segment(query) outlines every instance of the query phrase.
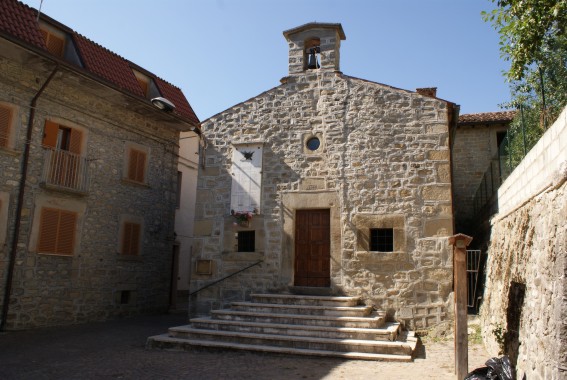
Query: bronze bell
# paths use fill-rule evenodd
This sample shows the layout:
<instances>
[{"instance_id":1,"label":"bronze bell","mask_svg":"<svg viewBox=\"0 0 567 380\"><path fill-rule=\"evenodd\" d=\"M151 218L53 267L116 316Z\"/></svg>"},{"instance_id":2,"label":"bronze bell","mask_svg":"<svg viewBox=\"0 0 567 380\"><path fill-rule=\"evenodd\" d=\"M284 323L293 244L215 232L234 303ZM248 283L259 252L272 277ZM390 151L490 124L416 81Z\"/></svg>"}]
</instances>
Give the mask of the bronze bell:
<instances>
[{"instance_id":1,"label":"bronze bell","mask_svg":"<svg viewBox=\"0 0 567 380\"><path fill-rule=\"evenodd\" d=\"M309 49L309 52L307 64L307 69L313 69L320 68L319 62L318 62L317 58L316 53L320 53L320 48L318 47L314 47Z\"/></svg>"}]
</instances>

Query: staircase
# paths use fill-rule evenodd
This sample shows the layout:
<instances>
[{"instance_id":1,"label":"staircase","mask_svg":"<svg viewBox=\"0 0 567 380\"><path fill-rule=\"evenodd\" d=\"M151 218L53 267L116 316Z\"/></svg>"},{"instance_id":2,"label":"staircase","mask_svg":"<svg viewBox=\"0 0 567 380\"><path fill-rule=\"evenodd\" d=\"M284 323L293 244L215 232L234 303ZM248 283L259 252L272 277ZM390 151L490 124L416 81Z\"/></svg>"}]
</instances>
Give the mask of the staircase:
<instances>
[{"instance_id":1,"label":"staircase","mask_svg":"<svg viewBox=\"0 0 567 380\"><path fill-rule=\"evenodd\" d=\"M358 305L359 299L355 297L311 296L283 294L251 294L251 302L233 302L230 309L211 311L211 317L190 319L190 325L169 328L169 333L148 338L147 348L157 348L187 350L196 347L249 350L264 352L336 357L369 360L411 361L418 341L413 334L401 331L400 323L385 323L383 314L373 311L371 307Z\"/></svg>"}]
</instances>

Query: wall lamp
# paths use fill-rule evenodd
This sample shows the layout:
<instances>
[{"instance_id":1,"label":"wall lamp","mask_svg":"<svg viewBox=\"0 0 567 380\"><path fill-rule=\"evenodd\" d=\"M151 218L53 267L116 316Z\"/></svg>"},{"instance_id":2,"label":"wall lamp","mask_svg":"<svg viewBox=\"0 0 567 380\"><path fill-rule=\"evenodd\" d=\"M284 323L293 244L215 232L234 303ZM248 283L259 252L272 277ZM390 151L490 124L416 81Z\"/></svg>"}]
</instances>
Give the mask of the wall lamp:
<instances>
[{"instance_id":1,"label":"wall lamp","mask_svg":"<svg viewBox=\"0 0 567 380\"><path fill-rule=\"evenodd\" d=\"M172 102L165 98L161 97L156 97L151 99L152 104L158 108L164 111L169 112L173 111L176 107L175 106Z\"/></svg>"}]
</instances>

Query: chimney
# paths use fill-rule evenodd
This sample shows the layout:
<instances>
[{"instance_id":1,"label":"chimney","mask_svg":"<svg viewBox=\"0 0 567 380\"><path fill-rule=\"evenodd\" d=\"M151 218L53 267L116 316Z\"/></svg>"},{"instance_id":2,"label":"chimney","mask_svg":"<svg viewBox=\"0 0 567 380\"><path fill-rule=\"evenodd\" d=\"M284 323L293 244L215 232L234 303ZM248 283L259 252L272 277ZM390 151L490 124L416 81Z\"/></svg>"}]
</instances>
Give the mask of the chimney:
<instances>
[{"instance_id":1,"label":"chimney","mask_svg":"<svg viewBox=\"0 0 567 380\"><path fill-rule=\"evenodd\" d=\"M435 98L436 96L437 88L435 87L431 87L429 88L418 88L417 87L416 92L424 96Z\"/></svg>"}]
</instances>

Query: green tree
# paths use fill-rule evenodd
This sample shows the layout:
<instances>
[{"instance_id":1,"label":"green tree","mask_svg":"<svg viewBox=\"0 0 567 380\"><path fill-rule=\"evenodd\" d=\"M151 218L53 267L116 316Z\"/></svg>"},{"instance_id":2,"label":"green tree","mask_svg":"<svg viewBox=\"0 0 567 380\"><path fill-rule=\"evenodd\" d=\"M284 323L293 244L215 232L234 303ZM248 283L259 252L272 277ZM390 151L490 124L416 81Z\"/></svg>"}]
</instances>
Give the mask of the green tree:
<instances>
[{"instance_id":1,"label":"green tree","mask_svg":"<svg viewBox=\"0 0 567 380\"><path fill-rule=\"evenodd\" d=\"M511 65L507 75L510 80L521 80L533 64L539 65L547 61L548 53L556 44L556 40L565 37L567 24L567 0L490 0L499 6L491 12L483 12L483 20L491 22L500 35L500 45L502 54L505 59L511 61Z\"/></svg>"},{"instance_id":2,"label":"green tree","mask_svg":"<svg viewBox=\"0 0 567 380\"><path fill-rule=\"evenodd\" d=\"M510 68L504 75L510 83L511 101L502 105L506 108L522 109L516 115L509 132L504 154L513 167L522 159L525 150L529 150L538 140L544 129L550 126L567 103L567 0L490 0L499 6L491 12L482 12L485 21L491 22L500 35L500 48L503 58L510 62Z\"/></svg>"}]
</instances>

